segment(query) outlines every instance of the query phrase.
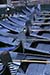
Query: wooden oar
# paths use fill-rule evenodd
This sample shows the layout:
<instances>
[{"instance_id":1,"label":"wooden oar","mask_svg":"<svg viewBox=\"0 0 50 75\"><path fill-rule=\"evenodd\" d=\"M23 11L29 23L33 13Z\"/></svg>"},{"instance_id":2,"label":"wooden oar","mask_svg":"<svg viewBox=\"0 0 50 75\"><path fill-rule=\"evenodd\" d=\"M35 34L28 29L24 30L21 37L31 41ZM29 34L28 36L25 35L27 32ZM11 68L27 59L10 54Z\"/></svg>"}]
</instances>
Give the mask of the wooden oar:
<instances>
[{"instance_id":1,"label":"wooden oar","mask_svg":"<svg viewBox=\"0 0 50 75\"><path fill-rule=\"evenodd\" d=\"M46 14L40 14L40 16L50 16L50 13Z\"/></svg>"},{"instance_id":2,"label":"wooden oar","mask_svg":"<svg viewBox=\"0 0 50 75\"><path fill-rule=\"evenodd\" d=\"M45 18L47 17L39 17L35 19L40 20L50 20L50 17Z\"/></svg>"},{"instance_id":3,"label":"wooden oar","mask_svg":"<svg viewBox=\"0 0 50 75\"><path fill-rule=\"evenodd\" d=\"M11 3L16 3L20 1L18 1L11 1Z\"/></svg>"},{"instance_id":4,"label":"wooden oar","mask_svg":"<svg viewBox=\"0 0 50 75\"><path fill-rule=\"evenodd\" d=\"M34 41L41 42L39 41L46 42L50 42L50 39L45 38L47 39L39 39L35 38L37 39L33 38L29 38L27 39L22 39L22 41ZM19 40L18 38L17 40Z\"/></svg>"},{"instance_id":5,"label":"wooden oar","mask_svg":"<svg viewBox=\"0 0 50 75\"><path fill-rule=\"evenodd\" d=\"M35 32L39 31L50 32L50 29L30 29L30 31Z\"/></svg>"},{"instance_id":6,"label":"wooden oar","mask_svg":"<svg viewBox=\"0 0 50 75\"><path fill-rule=\"evenodd\" d=\"M37 25L38 26L45 25L43 26L50 25L50 22L46 23L42 23L38 22L40 23L36 22L32 22L32 25Z\"/></svg>"},{"instance_id":7,"label":"wooden oar","mask_svg":"<svg viewBox=\"0 0 50 75\"><path fill-rule=\"evenodd\" d=\"M45 13L49 14L50 12L50 11L41 11L41 14L45 14Z\"/></svg>"},{"instance_id":8,"label":"wooden oar","mask_svg":"<svg viewBox=\"0 0 50 75\"><path fill-rule=\"evenodd\" d=\"M22 63L26 62L27 64L27 62L32 63L37 63L46 64L50 64L50 61L47 61L41 60L42 61L38 60L13 60L13 62L24 62Z\"/></svg>"}]
</instances>

